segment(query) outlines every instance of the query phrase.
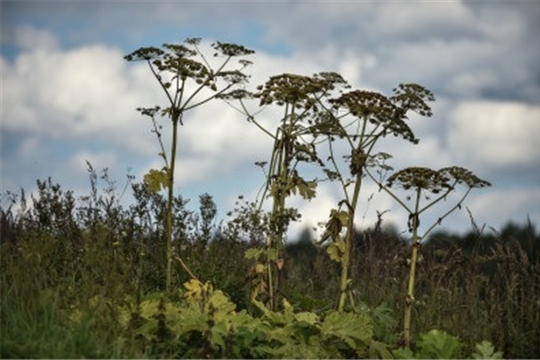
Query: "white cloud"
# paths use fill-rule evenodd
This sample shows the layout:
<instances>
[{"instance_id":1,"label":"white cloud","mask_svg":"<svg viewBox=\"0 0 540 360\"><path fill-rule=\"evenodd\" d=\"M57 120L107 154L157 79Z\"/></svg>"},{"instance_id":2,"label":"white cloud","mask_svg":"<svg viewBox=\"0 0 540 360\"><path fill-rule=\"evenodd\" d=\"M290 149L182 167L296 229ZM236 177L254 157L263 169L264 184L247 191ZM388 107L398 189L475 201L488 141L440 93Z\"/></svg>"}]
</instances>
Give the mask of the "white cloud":
<instances>
[{"instance_id":1,"label":"white cloud","mask_svg":"<svg viewBox=\"0 0 540 360\"><path fill-rule=\"evenodd\" d=\"M58 42L56 38L50 33L45 31L41 31L29 26L25 26L14 29L13 34L12 43L20 47L24 51L28 51L37 49L52 50L58 48Z\"/></svg>"},{"instance_id":2,"label":"white cloud","mask_svg":"<svg viewBox=\"0 0 540 360\"><path fill-rule=\"evenodd\" d=\"M497 167L517 165L530 165L535 166L540 164L540 149L537 138L540 133L540 107L511 102L470 101L460 103L454 111L450 113L450 122L448 137L449 145L458 158L464 159L482 167L493 166Z\"/></svg>"},{"instance_id":3,"label":"white cloud","mask_svg":"<svg viewBox=\"0 0 540 360\"><path fill-rule=\"evenodd\" d=\"M107 168L115 168L117 164L117 157L115 153L109 151L95 152L93 153L86 150L80 150L71 157L70 162L70 167L76 172L82 174L87 173L88 168L87 161L93 166L100 166L94 170L97 170Z\"/></svg>"},{"instance_id":4,"label":"white cloud","mask_svg":"<svg viewBox=\"0 0 540 360\"><path fill-rule=\"evenodd\" d=\"M259 153L269 147L269 137L266 135L253 124L249 123L244 116L226 104L222 102L215 101L213 104L199 108L194 112L186 116L185 126L180 129L181 133L180 137L186 147L188 152L196 155L217 158L224 161L228 159L242 160L250 157L255 153Z\"/></svg>"},{"instance_id":5,"label":"white cloud","mask_svg":"<svg viewBox=\"0 0 540 360\"><path fill-rule=\"evenodd\" d=\"M521 224L526 223L528 216L533 224L540 224L540 218L540 187L532 189L525 189L515 188L504 190L500 190L493 192L483 192L478 194L471 198L468 207L471 211L476 222L479 227L484 225L493 227L497 229L511 220Z\"/></svg>"},{"instance_id":6,"label":"white cloud","mask_svg":"<svg viewBox=\"0 0 540 360\"><path fill-rule=\"evenodd\" d=\"M413 125L421 125L419 124L412 124L411 126L416 135L420 140L419 144L415 145L400 138L391 138L381 139L378 144L377 150L391 154L392 158L387 161L387 164L393 167L396 171L406 167L415 166L422 166L437 169L448 166L455 165L455 156L443 146L440 136L434 132L430 133L420 134ZM430 121L424 119L421 121Z\"/></svg>"},{"instance_id":7,"label":"white cloud","mask_svg":"<svg viewBox=\"0 0 540 360\"><path fill-rule=\"evenodd\" d=\"M36 159L36 156L42 155L42 152L46 150L41 140L37 136L33 136L27 138L22 141L18 150L18 156L25 161Z\"/></svg>"},{"instance_id":8,"label":"white cloud","mask_svg":"<svg viewBox=\"0 0 540 360\"><path fill-rule=\"evenodd\" d=\"M376 28L384 33L395 35L406 35L412 33L420 35L431 30L435 27L444 28L452 27L461 28L459 27L470 28L474 23L474 17L469 8L461 2L427 2L417 3L413 6L409 3L386 2L381 5L381 9L377 12L376 21Z\"/></svg>"},{"instance_id":9,"label":"white cloud","mask_svg":"<svg viewBox=\"0 0 540 360\"><path fill-rule=\"evenodd\" d=\"M326 183L320 183L317 188L317 197L309 201L297 196L291 197L288 201L288 206L297 208L302 215L300 222L291 223L289 234L298 234L302 229L307 228L321 230L319 223L325 223L328 219L331 209L336 208L340 199L336 196L335 189ZM321 231L317 231L317 236L321 236Z\"/></svg>"},{"instance_id":10,"label":"white cloud","mask_svg":"<svg viewBox=\"0 0 540 360\"><path fill-rule=\"evenodd\" d=\"M186 184L204 180L213 175L216 171L214 159L209 157L191 157L187 158L180 158L176 164L175 173L176 185L180 186Z\"/></svg>"},{"instance_id":11,"label":"white cloud","mask_svg":"<svg viewBox=\"0 0 540 360\"><path fill-rule=\"evenodd\" d=\"M458 75L452 78L448 85L448 87L456 92L459 92L463 97L474 98L478 97L481 93L481 91L497 86L499 81L492 70L483 69L475 71L465 71Z\"/></svg>"},{"instance_id":12,"label":"white cloud","mask_svg":"<svg viewBox=\"0 0 540 360\"><path fill-rule=\"evenodd\" d=\"M140 150L142 128L132 126L139 116L134 109L141 103L144 95L152 100L152 89L150 79L143 81L138 76L137 70L127 69L120 51L100 45L93 45L65 51L53 48L36 48L20 54L10 63L3 59L2 76L4 89L10 89L3 92L3 129L49 136L56 139L62 138L79 139L94 137L102 140L122 144L135 150ZM50 37L44 32L46 38Z\"/></svg>"}]
</instances>

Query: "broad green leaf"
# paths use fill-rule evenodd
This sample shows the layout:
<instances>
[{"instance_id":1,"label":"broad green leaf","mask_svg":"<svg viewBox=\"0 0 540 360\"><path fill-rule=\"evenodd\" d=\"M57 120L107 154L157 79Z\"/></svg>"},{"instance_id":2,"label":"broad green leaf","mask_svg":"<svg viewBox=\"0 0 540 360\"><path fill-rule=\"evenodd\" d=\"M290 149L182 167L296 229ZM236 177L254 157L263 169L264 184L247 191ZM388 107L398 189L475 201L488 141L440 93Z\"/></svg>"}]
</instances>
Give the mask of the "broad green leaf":
<instances>
[{"instance_id":1,"label":"broad green leaf","mask_svg":"<svg viewBox=\"0 0 540 360\"><path fill-rule=\"evenodd\" d=\"M251 248L246 251L244 256L245 256L246 259L258 259L261 254L262 254L264 250L263 249Z\"/></svg>"},{"instance_id":2,"label":"broad green leaf","mask_svg":"<svg viewBox=\"0 0 540 360\"><path fill-rule=\"evenodd\" d=\"M145 319L150 319L154 317L158 312L159 300L153 299L151 300L147 300L143 301L140 305L140 316Z\"/></svg>"},{"instance_id":3,"label":"broad green leaf","mask_svg":"<svg viewBox=\"0 0 540 360\"><path fill-rule=\"evenodd\" d=\"M210 343L213 348L216 348L221 347L221 348L225 347L224 337L225 338L227 338L229 330L226 325L227 324L221 323L217 323L215 324L210 329Z\"/></svg>"},{"instance_id":4,"label":"broad green leaf","mask_svg":"<svg viewBox=\"0 0 540 360\"><path fill-rule=\"evenodd\" d=\"M405 348L399 348L392 351L394 358L399 359L415 359L415 355L411 349L407 347L403 347Z\"/></svg>"},{"instance_id":5,"label":"broad green leaf","mask_svg":"<svg viewBox=\"0 0 540 360\"><path fill-rule=\"evenodd\" d=\"M326 317L321 327L321 334L327 339L332 337L336 337L344 341L347 345L356 350L357 355L361 356L363 352L367 349L371 342L373 333L369 318L367 315L363 314L340 312L334 312Z\"/></svg>"},{"instance_id":6,"label":"broad green leaf","mask_svg":"<svg viewBox=\"0 0 540 360\"><path fill-rule=\"evenodd\" d=\"M235 315L236 305L230 301L228 297L222 292L218 290L213 293L210 298L209 303L213 317L215 323L225 323L228 331L230 327L230 322Z\"/></svg>"},{"instance_id":7,"label":"broad green leaf","mask_svg":"<svg viewBox=\"0 0 540 360\"><path fill-rule=\"evenodd\" d=\"M270 325L265 321L263 321L259 318L254 318L245 311L247 310L241 310L231 321L231 326L232 330L236 335L236 340L242 338L245 344L245 347L251 347L254 341L263 341L266 339L266 335L270 329Z\"/></svg>"},{"instance_id":8,"label":"broad green leaf","mask_svg":"<svg viewBox=\"0 0 540 360\"><path fill-rule=\"evenodd\" d=\"M426 358L433 358L444 359L459 358L461 357L462 345L458 338L447 333L446 332L434 329L427 333L420 335L420 338L417 342L416 346L419 350L417 352L417 357Z\"/></svg>"},{"instance_id":9,"label":"broad green leaf","mask_svg":"<svg viewBox=\"0 0 540 360\"><path fill-rule=\"evenodd\" d=\"M342 225L345 226L348 224L349 218L349 213L346 211L345 211L342 210L337 213L337 216L341 222Z\"/></svg>"},{"instance_id":10,"label":"broad green leaf","mask_svg":"<svg viewBox=\"0 0 540 360\"><path fill-rule=\"evenodd\" d=\"M389 349L388 345L383 342L372 340L369 347L369 358L373 358L392 359L393 357L391 352Z\"/></svg>"},{"instance_id":11,"label":"broad green leaf","mask_svg":"<svg viewBox=\"0 0 540 360\"><path fill-rule=\"evenodd\" d=\"M335 241L330 244L327 249L327 253L328 253L331 259L337 262L341 262L346 248L345 243L341 238L339 235L335 240Z\"/></svg>"},{"instance_id":12,"label":"broad green leaf","mask_svg":"<svg viewBox=\"0 0 540 360\"><path fill-rule=\"evenodd\" d=\"M270 310L261 302L255 299L252 299L253 304L260 310L261 310L264 316L272 320L273 318L273 314L276 314Z\"/></svg>"},{"instance_id":13,"label":"broad green leaf","mask_svg":"<svg viewBox=\"0 0 540 360\"><path fill-rule=\"evenodd\" d=\"M277 259L278 255L278 250L275 248L271 248L266 250L267 258L268 260L273 261Z\"/></svg>"},{"instance_id":14,"label":"broad green leaf","mask_svg":"<svg viewBox=\"0 0 540 360\"><path fill-rule=\"evenodd\" d=\"M147 186L149 191L152 193L156 193L166 188L169 182L169 172L167 168L163 168L162 170L151 169L148 173L144 175L144 182Z\"/></svg>"},{"instance_id":15,"label":"broad green leaf","mask_svg":"<svg viewBox=\"0 0 540 360\"><path fill-rule=\"evenodd\" d=\"M182 333L186 333L192 331L198 331L204 333L208 329L210 317L207 313L202 313L199 308L194 307L189 308L191 309L184 309L179 325Z\"/></svg>"},{"instance_id":16,"label":"broad green leaf","mask_svg":"<svg viewBox=\"0 0 540 360\"><path fill-rule=\"evenodd\" d=\"M295 319L299 322L305 322L311 325L315 325L319 323L319 317L316 313L310 312L303 312L295 314Z\"/></svg>"},{"instance_id":17,"label":"broad green leaf","mask_svg":"<svg viewBox=\"0 0 540 360\"><path fill-rule=\"evenodd\" d=\"M196 299L198 300L202 298L203 290L203 286L201 282L195 279L191 279L191 280L183 284L187 291L184 296L188 299Z\"/></svg>"},{"instance_id":18,"label":"broad green leaf","mask_svg":"<svg viewBox=\"0 0 540 360\"><path fill-rule=\"evenodd\" d=\"M475 352L471 355L475 359L501 359L504 357L503 356L502 352L498 351L496 352L494 347L492 343L484 340L483 342L477 343L475 347Z\"/></svg>"},{"instance_id":19,"label":"broad green leaf","mask_svg":"<svg viewBox=\"0 0 540 360\"><path fill-rule=\"evenodd\" d=\"M288 323L293 322L295 317L294 316L294 310L292 306L288 301L288 300L284 298L282 302L283 304L283 312L285 320Z\"/></svg>"},{"instance_id":20,"label":"broad green leaf","mask_svg":"<svg viewBox=\"0 0 540 360\"><path fill-rule=\"evenodd\" d=\"M261 274L265 272L266 268L264 264L258 263L255 266L255 271L257 274Z\"/></svg>"},{"instance_id":21,"label":"broad green leaf","mask_svg":"<svg viewBox=\"0 0 540 360\"><path fill-rule=\"evenodd\" d=\"M330 258L335 261L337 262L341 262L342 255L339 250L338 246L334 243L332 243L328 246L327 251L327 252Z\"/></svg>"},{"instance_id":22,"label":"broad green leaf","mask_svg":"<svg viewBox=\"0 0 540 360\"><path fill-rule=\"evenodd\" d=\"M151 341L155 339L155 335L157 331L158 326L157 321L148 320L150 321L145 321L141 326L137 328L135 333L140 336L143 336L147 341Z\"/></svg>"},{"instance_id":23,"label":"broad green leaf","mask_svg":"<svg viewBox=\"0 0 540 360\"><path fill-rule=\"evenodd\" d=\"M309 199L307 200L313 199L316 195L317 182L313 181L306 182L304 181L297 185L297 186L299 194L305 199Z\"/></svg>"}]
</instances>

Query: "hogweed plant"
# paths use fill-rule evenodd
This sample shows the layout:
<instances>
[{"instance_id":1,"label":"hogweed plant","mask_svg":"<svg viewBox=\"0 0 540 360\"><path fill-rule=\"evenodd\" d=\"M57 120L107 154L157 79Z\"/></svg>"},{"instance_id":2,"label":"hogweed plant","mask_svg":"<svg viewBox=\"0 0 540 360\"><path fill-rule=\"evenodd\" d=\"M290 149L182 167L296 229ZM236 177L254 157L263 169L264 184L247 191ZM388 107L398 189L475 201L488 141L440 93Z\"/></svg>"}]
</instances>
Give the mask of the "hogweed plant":
<instances>
[{"instance_id":1,"label":"hogweed plant","mask_svg":"<svg viewBox=\"0 0 540 360\"><path fill-rule=\"evenodd\" d=\"M419 142L407 123L408 118L407 114L412 111L422 116L431 116L431 110L427 103L434 100L433 93L417 84L401 84L394 90L394 95L389 97L372 91L353 90L343 94L339 97L329 100L330 106L324 116L320 116L312 131L325 135L328 139L327 143L329 155L327 163L323 163L323 169L328 179L339 183L344 199L338 204L340 208L331 210L330 217L320 243L332 238L332 242L327 249L330 257L341 265L340 292L337 309L343 311L348 293L352 305L354 305L351 289L352 281L349 277L349 266L355 226L354 222L366 169L372 166L381 159L386 159L389 155L385 153L373 154L375 145L383 138L389 135L400 137L414 144ZM346 171L340 170L337 147L346 149L342 156L349 168L349 175L345 175ZM340 234L344 227L345 231L344 239ZM334 145L336 139L341 140L338 146Z\"/></svg>"},{"instance_id":2,"label":"hogweed plant","mask_svg":"<svg viewBox=\"0 0 540 360\"><path fill-rule=\"evenodd\" d=\"M162 48L152 47L143 47L124 57L128 61L145 61L148 65L153 76L158 82L166 97L167 103L166 107L137 108L142 114L151 118L154 132L158 140L161 149L159 156L164 160L164 167L158 170L153 169L143 178L149 190L156 192L166 189L168 194L166 224L166 289L168 293L171 289L173 259L179 256L173 252L173 217L174 179L178 134L178 126L183 125L184 117L188 111L206 104L210 101L243 86L250 78L243 71L251 62L243 59L239 60L238 65L233 67L230 62L233 58L252 54L254 51L235 44L216 42L211 45L214 52L213 56L223 60L216 66L212 66L209 60L200 49L201 38L189 38L182 44L163 44ZM167 155L162 138L162 126L158 121L158 116L168 118L172 123L171 147Z\"/></svg>"},{"instance_id":3,"label":"hogweed plant","mask_svg":"<svg viewBox=\"0 0 540 360\"><path fill-rule=\"evenodd\" d=\"M377 179L368 171L368 175L386 192L408 212L408 227L411 234L411 251L410 266L405 305L405 310L403 330L400 341L404 345L409 346L411 341L410 329L411 329L412 310L415 300L414 292L416 268L419 261L419 253L422 242L430 232L455 210L461 208L462 204L472 189L487 187L492 184L479 178L469 170L456 166L443 168L437 171L429 168L421 167L410 167L393 173L384 183ZM422 214L433 208L437 204L447 199L451 193L458 191L457 186L464 186L466 190L456 203L450 206L436 221L431 224L423 234L419 234L420 219ZM405 199L414 201L412 207L397 196L393 189L401 188L409 193ZM428 202L422 203L423 198Z\"/></svg>"},{"instance_id":4,"label":"hogweed plant","mask_svg":"<svg viewBox=\"0 0 540 360\"><path fill-rule=\"evenodd\" d=\"M260 210L267 198L272 198L268 236L264 250L248 252L247 256L262 262L256 265L260 286L255 288L258 293L251 296L266 294L266 303L270 309L275 309L277 305L276 297L279 286L278 274L284 266L282 251L284 237L290 222L300 218L296 209L287 207L286 198L298 194L305 199L310 200L316 196L317 180L305 180L298 171L298 165L302 163L316 163L320 161L317 155L315 144L318 137L312 131L312 125L319 112L324 111L323 103L336 89L345 84L343 78L335 73L320 73L313 76L305 76L287 73L271 77L264 85L259 85L252 97L260 100L259 106L264 107L276 104L283 111L275 130L266 129L247 109L245 104L241 99L242 112L258 127L274 141L269 163L257 163L262 167L268 166L265 172L266 178L259 204Z\"/></svg>"}]
</instances>

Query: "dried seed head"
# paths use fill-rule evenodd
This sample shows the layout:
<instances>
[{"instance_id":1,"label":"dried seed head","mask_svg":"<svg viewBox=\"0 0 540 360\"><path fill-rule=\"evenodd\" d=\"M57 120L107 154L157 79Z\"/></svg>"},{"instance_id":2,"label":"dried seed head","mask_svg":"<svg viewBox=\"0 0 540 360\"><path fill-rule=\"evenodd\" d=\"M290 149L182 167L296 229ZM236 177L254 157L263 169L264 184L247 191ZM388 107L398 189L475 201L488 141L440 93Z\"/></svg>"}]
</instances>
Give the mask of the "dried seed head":
<instances>
[{"instance_id":1,"label":"dried seed head","mask_svg":"<svg viewBox=\"0 0 540 360\"><path fill-rule=\"evenodd\" d=\"M366 154L364 152L362 148L358 148L360 149L353 149L351 153L351 158L349 167L350 169L351 175L356 176L354 175L361 174L362 174L362 170L365 165L368 158Z\"/></svg>"},{"instance_id":2,"label":"dried seed head","mask_svg":"<svg viewBox=\"0 0 540 360\"><path fill-rule=\"evenodd\" d=\"M230 43L225 43L217 42L213 44L212 43L212 47L223 55L231 57L234 56L238 56L249 55L255 53L255 51L247 48L241 45L234 44ZM216 56L219 54L215 54Z\"/></svg>"},{"instance_id":3,"label":"dried seed head","mask_svg":"<svg viewBox=\"0 0 540 360\"><path fill-rule=\"evenodd\" d=\"M427 105L426 101L434 101L435 98L432 92L417 84L412 83L410 84L401 84L392 91L396 94L390 98L391 101L405 111L412 110L423 116L429 117L432 115L431 108Z\"/></svg>"},{"instance_id":4,"label":"dried seed head","mask_svg":"<svg viewBox=\"0 0 540 360\"><path fill-rule=\"evenodd\" d=\"M263 87L260 92L256 94L256 97L260 97L262 106L276 102L280 105L286 103L291 104L305 102L309 101L309 95L319 90L316 86L316 82L310 77L292 74L284 74L276 76L272 76Z\"/></svg>"},{"instance_id":5,"label":"dried seed head","mask_svg":"<svg viewBox=\"0 0 540 360\"><path fill-rule=\"evenodd\" d=\"M195 56L197 54L196 51L189 48L184 45L176 44L168 44L166 43L161 46L166 49L173 55L176 57L182 58Z\"/></svg>"},{"instance_id":6,"label":"dried seed head","mask_svg":"<svg viewBox=\"0 0 540 360\"><path fill-rule=\"evenodd\" d=\"M225 71L215 74L208 68L205 60L197 61L192 58L200 54L197 46L201 40L200 38L187 38L184 44L163 44L161 48L151 47L147 47L141 48L130 54L123 57L128 61L147 60L159 73L168 72L172 75L172 79L180 78L181 80L185 80L189 78L193 79L197 84L205 86L217 92L216 78L220 77L230 84L238 84L247 82L248 76L239 71ZM240 45L216 42L211 46L218 51L217 55L235 56L251 54L255 52ZM247 60L241 60L241 64L245 66L249 63ZM164 87L170 87L170 82L165 80ZM161 74L155 75L161 82Z\"/></svg>"},{"instance_id":7,"label":"dried seed head","mask_svg":"<svg viewBox=\"0 0 540 360\"><path fill-rule=\"evenodd\" d=\"M406 190L413 188L414 189L421 189L437 193L444 189L448 189L451 187L449 183L450 179L439 172L426 167L409 167L393 174L387 179L387 184L390 188L396 183Z\"/></svg>"},{"instance_id":8,"label":"dried seed head","mask_svg":"<svg viewBox=\"0 0 540 360\"><path fill-rule=\"evenodd\" d=\"M217 77L220 77L224 79L227 83L231 84L235 84L246 83L250 77L238 70L234 70L232 71L222 71L216 74Z\"/></svg>"},{"instance_id":9,"label":"dried seed head","mask_svg":"<svg viewBox=\"0 0 540 360\"><path fill-rule=\"evenodd\" d=\"M124 56L124 59L128 61L138 61L145 60L147 61L161 57L165 52L162 50L158 48L154 47L142 47L144 48L140 48L132 53L128 55Z\"/></svg>"},{"instance_id":10,"label":"dried seed head","mask_svg":"<svg viewBox=\"0 0 540 360\"><path fill-rule=\"evenodd\" d=\"M375 92L360 90L354 90L343 94L338 98L330 100L336 110L342 108L350 112L353 116L367 120L376 125L382 125L385 130L385 134L390 133L396 136L400 136L409 141L416 143L418 142L409 126L405 123L406 117L406 111L395 104L390 99L383 95Z\"/></svg>"},{"instance_id":11,"label":"dried seed head","mask_svg":"<svg viewBox=\"0 0 540 360\"><path fill-rule=\"evenodd\" d=\"M313 109L316 102L313 96L327 93L332 90L338 85L342 85L346 84L342 77L335 73L321 73L312 77L294 74L285 73L277 76L273 76L263 85L257 87L258 92L255 96L261 99L260 104L267 105L275 103L280 106L287 104L293 104L298 108Z\"/></svg>"},{"instance_id":12,"label":"dried seed head","mask_svg":"<svg viewBox=\"0 0 540 360\"><path fill-rule=\"evenodd\" d=\"M487 187L491 186L491 183L482 179L481 179L469 170L458 166L452 166L454 167L449 167L439 170L439 172L454 179L459 183L463 184L471 188L478 188Z\"/></svg>"},{"instance_id":13,"label":"dried seed head","mask_svg":"<svg viewBox=\"0 0 540 360\"><path fill-rule=\"evenodd\" d=\"M477 177L471 171L461 167L455 166L441 169L437 171L428 168L420 167L413 167L407 168L395 173L388 178L387 184L390 188L397 182L406 190L411 188L428 190L436 194L443 190L453 189L453 185L458 184L463 184L470 188L478 188L491 186L490 183ZM453 184L450 184L451 180Z\"/></svg>"}]
</instances>

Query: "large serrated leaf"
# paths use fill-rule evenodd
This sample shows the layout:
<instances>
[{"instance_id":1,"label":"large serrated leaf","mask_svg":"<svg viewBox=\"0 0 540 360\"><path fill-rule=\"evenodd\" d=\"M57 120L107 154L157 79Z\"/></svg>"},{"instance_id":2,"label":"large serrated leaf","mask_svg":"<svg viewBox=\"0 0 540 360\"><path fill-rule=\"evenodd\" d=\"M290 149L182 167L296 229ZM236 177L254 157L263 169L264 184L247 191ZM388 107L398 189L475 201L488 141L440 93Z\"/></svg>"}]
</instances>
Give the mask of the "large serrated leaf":
<instances>
[{"instance_id":1,"label":"large serrated leaf","mask_svg":"<svg viewBox=\"0 0 540 360\"><path fill-rule=\"evenodd\" d=\"M198 308L191 308L191 309L183 311L182 315L181 324L180 323L182 333L186 333L192 331L198 331L204 333L208 328L209 318L208 314L200 312Z\"/></svg>"},{"instance_id":2,"label":"large serrated leaf","mask_svg":"<svg viewBox=\"0 0 540 360\"><path fill-rule=\"evenodd\" d=\"M475 347L475 352L471 355L475 359L501 359L504 357L503 356L502 352L498 351L496 352L494 347L492 343L488 341L482 341L481 343L477 343Z\"/></svg>"},{"instance_id":3,"label":"large serrated leaf","mask_svg":"<svg viewBox=\"0 0 540 360\"><path fill-rule=\"evenodd\" d=\"M336 337L344 341L347 345L356 350L357 354L360 356L367 349L371 342L373 333L369 318L366 314L362 314L339 312L334 312L326 317L321 327L321 333L326 338Z\"/></svg>"},{"instance_id":4,"label":"large serrated leaf","mask_svg":"<svg viewBox=\"0 0 540 360\"><path fill-rule=\"evenodd\" d=\"M338 236L334 239L336 240L330 244L327 249L327 252L331 259L337 262L341 262L344 252L345 254L346 247L345 242L340 238L342 237Z\"/></svg>"},{"instance_id":5,"label":"large serrated leaf","mask_svg":"<svg viewBox=\"0 0 540 360\"><path fill-rule=\"evenodd\" d=\"M443 359L459 358L461 357L462 345L458 338L440 330L435 329L425 334L420 335L420 338L417 342L416 346L419 350L418 355L425 358L434 358Z\"/></svg>"},{"instance_id":6,"label":"large serrated leaf","mask_svg":"<svg viewBox=\"0 0 540 360\"><path fill-rule=\"evenodd\" d=\"M219 290L213 293L210 298L209 304L212 310L214 321L216 323L222 322L227 324L227 331L229 328L229 324L231 320L235 315L236 305L230 301L228 297Z\"/></svg>"},{"instance_id":7,"label":"large serrated leaf","mask_svg":"<svg viewBox=\"0 0 540 360\"><path fill-rule=\"evenodd\" d=\"M314 325L318 324L320 320L319 316L315 313L311 312L301 312L296 314L295 315L295 319L299 322L304 322L310 324L310 325Z\"/></svg>"},{"instance_id":8,"label":"large serrated leaf","mask_svg":"<svg viewBox=\"0 0 540 360\"><path fill-rule=\"evenodd\" d=\"M316 192L317 184L315 181L310 181L306 182L303 182L297 185L298 191L299 193L303 198L308 200L312 199L316 196Z\"/></svg>"},{"instance_id":9,"label":"large serrated leaf","mask_svg":"<svg viewBox=\"0 0 540 360\"><path fill-rule=\"evenodd\" d=\"M168 169L164 168L160 170L151 169L148 173L144 175L144 183L148 186L148 191L152 193L156 193L166 188L169 182L169 174Z\"/></svg>"},{"instance_id":10,"label":"large serrated leaf","mask_svg":"<svg viewBox=\"0 0 540 360\"><path fill-rule=\"evenodd\" d=\"M328 246L327 251L327 252L330 258L335 261L337 262L341 262L341 259L342 255L339 250L338 246L334 243L332 243Z\"/></svg>"},{"instance_id":11,"label":"large serrated leaf","mask_svg":"<svg viewBox=\"0 0 540 360\"><path fill-rule=\"evenodd\" d=\"M343 210L340 210L336 215L337 217L340 221L342 225L343 226L347 226L349 219L349 213Z\"/></svg>"},{"instance_id":12,"label":"large serrated leaf","mask_svg":"<svg viewBox=\"0 0 540 360\"><path fill-rule=\"evenodd\" d=\"M251 248L246 251L244 257L247 259L258 259L261 254L262 254L264 250L263 249Z\"/></svg>"},{"instance_id":13,"label":"large serrated leaf","mask_svg":"<svg viewBox=\"0 0 540 360\"><path fill-rule=\"evenodd\" d=\"M188 282L184 283L184 287L185 287L187 291L184 295L186 299L200 301L203 297L204 292L209 289L208 288L208 283L204 285L198 280L194 279L192 279Z\"/></svg>"},{"instance_id":14,"label":"large serrated leaf","mask_svg":"<svg viewBox=\"0 0 540 360\"><path fill-rule=\"evenodd\" d=\"M213 348L225 347L225 343L224 339L228 337L227 336L229 331L225 323L216 323L215 325L210 328L210 343Z\"/></svg>"}]
</instances>

